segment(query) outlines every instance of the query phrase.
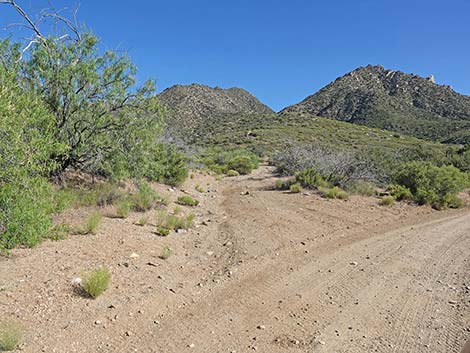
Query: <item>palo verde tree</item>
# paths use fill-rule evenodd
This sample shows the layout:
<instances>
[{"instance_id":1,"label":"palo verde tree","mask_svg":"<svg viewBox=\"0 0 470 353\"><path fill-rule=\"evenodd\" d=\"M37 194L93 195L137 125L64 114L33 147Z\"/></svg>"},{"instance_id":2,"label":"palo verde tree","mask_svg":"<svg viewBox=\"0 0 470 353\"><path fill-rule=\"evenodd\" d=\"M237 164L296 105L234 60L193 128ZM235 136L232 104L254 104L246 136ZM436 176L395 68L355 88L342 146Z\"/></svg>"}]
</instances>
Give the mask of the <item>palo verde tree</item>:
<instances>
[{"instance_id":1,"label":"palo verde tree","mask_svg":"<svg viewBox=\"0 0 470 353\"><path fill-rule=\"evenodd\" d=\"M163 110L154 97L155 87L153 81L148 81L140 87L136 87L136 67L126 55L111 51L100 52L99 41L91 32L82 32L76 22L63 17L56 13L42 11L38 21L33 21L15 0L0 0L0 3L12 6L24 21L22 25L30 30L33 36L24 47L3 45L2 57L16 57L18 76L24 90L34 92L40 96L45 104L54 115L55 140L67 147L50 155L57 167L55 172L60 175L65 169L72 167L116 177L133 176L145 176L145 169L155 155L152 151L161 131ZM50 35L43 34L39 26L48 19L60 24L61 32Z\"/></svg>"}]
</instances>

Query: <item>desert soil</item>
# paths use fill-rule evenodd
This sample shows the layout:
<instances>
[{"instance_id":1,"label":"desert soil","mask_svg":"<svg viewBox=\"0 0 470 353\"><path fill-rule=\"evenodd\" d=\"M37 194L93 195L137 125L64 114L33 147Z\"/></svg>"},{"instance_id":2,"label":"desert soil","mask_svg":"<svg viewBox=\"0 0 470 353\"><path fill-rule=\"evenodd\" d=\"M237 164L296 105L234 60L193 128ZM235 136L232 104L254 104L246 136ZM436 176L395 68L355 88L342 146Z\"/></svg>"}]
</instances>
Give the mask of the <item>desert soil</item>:
<instances>
[{"instance_id":1,"label":"desert soil","mask_svg":"<svg viewBox=\"0 0 470 353\"><path fill-rule=\"evenodd\" d=\"M133 224L141 215L135 214L124 220L105 218L99 232L92 236L71 236L63 241L47 242L36 248L15 250L10 258L0 258L0 318L20 320L26 330L19 352L177 352L351 352L408 352L459 353L470 334L470 210L436 212L429 208L398 204L391 208L378 206L378 199L354 196L349 201L325 200L314 194L293 194L271 190L275 180L269 167L262 167L251 175L216 181L213 177L198 175L182 188L200 200L202 204L194 209L197 215L196 227L187 233L160 237L153 234L152 220L144 228ZM72 280L87 271L101 266L107 266L112 274L112 285L103 295L94 300L82 296L73 286ZM91 209L70 210L61 217L72 223L81 221ZM165 246L170 246L174 254L165 261L158 257ZM173 199L184 191L179 189L172 192L160 186ZM202 194L194 190L197 184L204 185L210 191Z\"/></svg>"}]
</instances>

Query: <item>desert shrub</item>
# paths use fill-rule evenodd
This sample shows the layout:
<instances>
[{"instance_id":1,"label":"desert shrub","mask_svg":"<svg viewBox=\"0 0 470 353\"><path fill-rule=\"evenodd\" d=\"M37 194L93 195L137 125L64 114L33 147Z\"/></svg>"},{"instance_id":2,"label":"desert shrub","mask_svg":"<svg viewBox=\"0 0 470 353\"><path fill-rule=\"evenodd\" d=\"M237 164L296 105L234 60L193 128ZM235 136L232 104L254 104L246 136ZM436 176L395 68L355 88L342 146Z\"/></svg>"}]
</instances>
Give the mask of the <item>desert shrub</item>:
<instances>
[{"instance_id":1,"label":"desert shrub","mask_svg":"<svg viewBox=\"0 0 470 353\"><path fill-rule=\"evenodd\" d=\"M190 206L194 207L199 205L199 201L188 195L184 195L178 197L176 202L181 205Z\"/></svg>"},{"instance_id":2,"label":"desert shrub","mask_svg":"<svg viewBox=\"0 0 470 353\"><path fill-rule=\"evenodd\" d=\"M130 215L131 209L131 203L127 200L123 200L117 204L116 207L116 217L121 218L126 218Z\"/></svg>"},{"instance_id":3,"label":"desert shrub","mask_svg":"<svg viewBox=\"0 0 470 353\"><path fill-rule=\"evenodd\" d=\"M413 195L413 200L419 204L433 204L445 206L447 200L470 185L469 174L462 172L454 166L445 166L439 167L427 162L410 162L404 164L398 171L395 176L395 182L409 189Z\"/></svg>"},{"instance_id":4,"label":"desert shrub","mask_svg":"<svg viewBox=\"0 0 470 353\"><path fill-rule=\"evenodd\" d=\"M289 186L291 187L289 189L291 193L300 193L302 190L302 188L300 184L299 183L296 183Z\"/></svg>"},{"instance_id":5,"label":"desert shrub","mask_svg":"<svg viewBox=\"0 0 470 353\"><path fill-rule=\"evenodd\" d=\"M16 349L20 342L23 336L23 328L19 323L11 321L2 321L0 324L0 351L12 351Z\"/></svg>"},{"instance_id":6,"label":"desert shrub","mask_svg":"<svg viewBox=\"0 0 470 353\"><path fill-rule=\"evenodd\" d=\"M231 159L229 161L227 165L227 169L236 171L240 174L245 175L251 173L252 170L257 168L259 163L258 159L257 158L253 158L253 156L247 155L242 155L238 156L235 156Z\"/></svg>"},{"instance_id":7,"label":"desert shrub","mask_svg":"<svg viewBox=\"0 0 470 353\"><path fill-rule=\"evenodd\" d=\"M361 195L366 196L372 196L376 195L377 188L375 184L370 182L364 181L354 181L356 182L349 183L346 187L347 191L348 191L353 194Z\"/></svg>"},{"instance_id":8,"label":"desert shrub","mask_svg":"<svg viewBox=\"0 0 470 353\"><path fill-rule=\"evenodd\" d=\"M323 196L330 199L336 199L347 200L349 197L348 193L338 187L328 188L319 187L321 188L318 189Z\"/></svg>"},{"instance_id":9,"label":"desert shrub","mask_svg":"<svg viewBox=\"0 0 470 353\"><path fill-rule=\"evenodd\" d=\"M295 183L295 180L291 179L286 180L278 179L275 183L275 189L278 190L289 190L292 184Z\"/></svg>"},{"instance_id":10,"label":"desert shrub","mask_svg":"<svg viewBox=\"0 0 470 353\"><path fill-rule=\"evenodd\" d=\"M245 150L239 150L223 151L215 149L207 150L204 155L199 157L200 162L206 165L211 170L219 174L226 174L231 170L235 171L240 174L248 174L259 166L260 158L255 154ZM233 172L230 173L235 176Z\"/></svg>"},{"instance_id":11,"label":"desert shrub","mask_svg":"<svg viewBox=\"0 0 470 353\"><path fill-rule=\"evenodd\" d=\"M102 220L102 214L98 212L94 212L87 218L83 225L79 227L76 231L76 233L81 235L96 234L98 228Z\"/></svg>"},{"instance_id":12,"label":"desert shrub","mask_svg":"<svg viewBox=\"0 0 470 353\"><path fill-rule=\"evenodd\" d=\"M161 259L166 260L172 255L172 251L170 247L166 246L162 249L160 256L159 254L159 258Z\"/></svg>"},{"instance_id":13,"label":"desert shrub","mask_svg":"<svg viewBox=\"0 0 470 353\"><path fill-rule=\"evenodd\" d=\"M395 198L392 196L384 196L380 201L380 205L383 206L393 206L395 203Z\"/></svg>"},{"instance_id":14,"label":"desert shrub","mask_svg":"<svg viewBox=\"0 0 470 353\"><path fill-rule=\"evenodd\" d=\"M240 173L238 171L234 170L230 169L232 170L228 170L227 172L227 176L230 177L236 177L240 175Z\"/></svg>"},{"instance_id":15,"label":"desert shrub","mask_svg":"<svg viewBox=\"0 0 470 353\"><path fill-rule=\"evenodd\" d=\"M103 293L109 286L111 279L111 274L107 268L99 268L85 275L82 282L82 287L85 292L91 297L95 299Z\"/></svg>"},{"instance_id":16,"label":"desert shrub","mask_svg":"<svg viewBox=\"0 0 470 353\"><path fill-rule=\"evenodd\" d=\"M187 157L172 146L170 146L163 144L159 144L150 152L155 156L147 162L143 161L144 166L137 164L135 168L136 172L135 175L139 169L143 170L142 175L152 181L156 181L170 185L177 186L182 184L188 176Z\"/></svg>"},{"instance_id":17,"label":"desert shrub","mask_svg":"<svg viewBox=\"0 0 470 353\"><path fill-rule=\"evenodd\" d=\"M317 171L313 168L309 168L296 173L296 181L302 185L303 187L308 188L328 187L329 185Z\"/></svg>"},{"instance_id":18,"label":"desert shrub","mask_svg":"<svg viewBox=\"0 0 470 353\"><path fill-rule=\"evenodd\" d=\"M192 213L186 216L179 216L174 214L170 215L166 211L162 210L157 213L156 224L156 232L158 235L165 236L169 235L170 231L174 230L183 229L189 229L193 226L195 215Z\"/></svg>"},{"instance_id":19,"label":"desert shrub","mask_svg":"<svg viewBox=\"0 0 470 353\"><path fill-rule=\"evenodd\" d=\"M11 249L19 245L32 247L40 243L42 239L47 238L52 223L51 218L51 214L53 211L52 192L50 186L46 180L41 178L36 178L32 179L25 179L19 182L11 182L0 187L0 248Z\"/></svg>"},{"instance_id":20,"label":"desert shrub","mask_svg":"<svg viewBox=\"0 0 470 353\"><path fill-rule=\"evenodd\" d=\"M411 191L406 187L402 185L392 184L387 187L387 189L394 198L394 199L398 201L407 200L411 200L413 199L413 195Z\"/></svg>"},{"instance_id":21,"label":"desert shrub","mask_svg":"<svg viewBox=\"0 0 470 353\"><path fill-rule=\"evenodd\" d=\"M146 225L148 221L149 217L148 216L144 216L144 217L139 218L137 222L135 224L142 227Z\"/></svg>"},{"instance_id":22,"label":"desert shrub","mask_svg":"<svg viewBox=\"0 0 470 353\"><path fill-rule=\"evenodd\" d=\"M166 203L165 199L159 195L156 191L152 189L150 185L146 182L141 180L137 182L138 192L130 196L129 198L132 205L132 210L139 212L144 212L151 209L155 207L160 203Z\"/></svg>"},{"instance_id":23,"label":"desert shrub","mask_svg":"<svg viewBox=\"0 0 470 353\"><path fill-rule=\"evenodd\" d=\"M283 150L275 152L271 159L272 164L276 166L276 171L281 175L294 175L301 172L301 177L305 178L305 183L311 185L315 183L315 179L319 176L325 181L334 185L344 187L349 183L360 180L373 182L377 182L383 179L380 172L373 154L362 151L355 151L339 150L318 145L308 145L310 146L292 147L288 147ZM304 171L309 171L303 176Z\"/></svg>"}]
</instances>

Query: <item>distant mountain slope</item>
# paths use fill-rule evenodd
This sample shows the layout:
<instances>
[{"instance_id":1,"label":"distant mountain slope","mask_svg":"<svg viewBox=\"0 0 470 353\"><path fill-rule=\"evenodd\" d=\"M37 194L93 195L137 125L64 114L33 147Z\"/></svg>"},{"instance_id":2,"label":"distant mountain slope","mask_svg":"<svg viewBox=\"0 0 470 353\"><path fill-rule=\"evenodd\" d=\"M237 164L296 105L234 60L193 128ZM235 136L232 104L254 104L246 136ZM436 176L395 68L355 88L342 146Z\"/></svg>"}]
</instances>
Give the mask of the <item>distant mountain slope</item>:
<instances>
[{"instance_id":1,"label":"distant mountain slope","mask_svg":"<svg viewBox=\"0 0 470 353\"><path fill-rule=\"evenodd\" d=\"M271 114L273 111L248 92L240 88L232 88L226 89L209 87L204 85L194 84L190 85L177 85L165 90L158 96L160 101L168 109L168 124L183 132L187 132L200 127L207 119L219 116L227 116L241 114Z\"/></svg>"},{"instance_id":2,"label":"distant mountain slope","mask_svg":"<svg viewBox=\"0 0 470 353\"><path fill-rule=\"evenodd\" d=\"M353 71L337 79L313 95L308 97L298 104L285 108L282 112L298 113L326 117L334 119L398 132L426 139L458 143L470 143L470 97L456 93L451 87L435 84L433 77L427 78L386 69L380 66L373 66L369 65Z\"/></svg>"}]
</instances>

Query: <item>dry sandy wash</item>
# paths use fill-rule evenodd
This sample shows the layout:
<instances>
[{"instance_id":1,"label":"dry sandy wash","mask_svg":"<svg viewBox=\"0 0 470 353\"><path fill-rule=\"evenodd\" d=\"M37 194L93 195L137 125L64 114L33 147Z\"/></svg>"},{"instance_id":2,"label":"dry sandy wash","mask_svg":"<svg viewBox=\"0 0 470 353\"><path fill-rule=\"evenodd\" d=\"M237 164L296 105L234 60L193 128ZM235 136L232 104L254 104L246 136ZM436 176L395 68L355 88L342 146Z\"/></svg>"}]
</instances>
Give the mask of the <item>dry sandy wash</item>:
<instances>
[{"instance_id":1,"label":"dry sandy wash","mask_svg":"<svg viewBox=\"0 0 470 353\"><path fill-rule=\"evenodd\" d=\"M172 234L168 237L154 236L152 224L142 227L133 224L140 214L121 220L105 218L96 236L72 236L61 242L47 242L35 249L14 250L12 258L0 258L0 312L2 318L16 318L24 324L26 333L19 352L119 352L199 352L203 353L232 352L374 352L459 353L470 336L470 210L437 212L427 208L398 204L392 208L380 207L375 198L353 197L348 201L326 200L314 195L292 194L269 190L275 182L268 167L262 167L252 175L216 181L212 177L197 176L183 187L202 202L196 209L198 226L186 234ZM84 298L73 290L72 279L97 266L107 266L112 274L112 286L97 300ZM72 210L65 217L78 223L90 210ZM164 246L170 246L174 253L167 261L158 258ZM196 184L207 186L209 193L198 194L194 189ZM170 194L175 198L181 190Z\"/></svg>"}]
</instances>

